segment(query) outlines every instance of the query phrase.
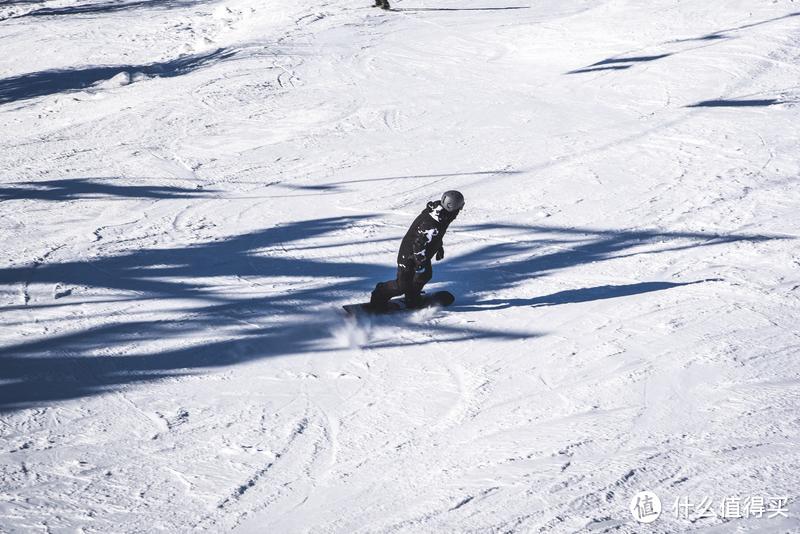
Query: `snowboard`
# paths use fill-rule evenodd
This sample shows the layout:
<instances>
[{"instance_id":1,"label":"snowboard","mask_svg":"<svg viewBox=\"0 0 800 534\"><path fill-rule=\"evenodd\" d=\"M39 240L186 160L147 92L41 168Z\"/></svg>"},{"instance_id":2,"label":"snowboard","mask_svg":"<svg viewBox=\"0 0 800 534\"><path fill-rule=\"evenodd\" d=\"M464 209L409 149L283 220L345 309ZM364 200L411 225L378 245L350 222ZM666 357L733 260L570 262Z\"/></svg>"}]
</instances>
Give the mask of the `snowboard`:
<instances>
[{"instance_id":1,"label":"snowboard","mask_svg":"<svg viewBox=\"0 0 800 534\"><path fill-rule=\"evenodd\" d=\"M349 304L342 307L350 315L364 314L377 315L381 315L407 311L411 311L438 306L445 307L451 305L455 300L454 295L447 291L438 291L430 294L423 293L421 303L417 306L410 308L406 306L404 298L397 298L390 300L387 307L383 309L374 309L367 303Z\"/></svg>"}]
</instances>

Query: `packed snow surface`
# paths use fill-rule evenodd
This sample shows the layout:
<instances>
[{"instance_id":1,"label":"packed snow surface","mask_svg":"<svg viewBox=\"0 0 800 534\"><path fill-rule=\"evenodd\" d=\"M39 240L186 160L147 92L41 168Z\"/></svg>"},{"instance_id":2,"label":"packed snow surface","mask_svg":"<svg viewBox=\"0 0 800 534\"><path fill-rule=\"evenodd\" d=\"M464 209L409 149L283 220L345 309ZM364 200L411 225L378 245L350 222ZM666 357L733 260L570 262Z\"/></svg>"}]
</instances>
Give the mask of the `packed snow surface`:
<instances>
[{"instance_id":1,"label":"packed snow surface","mask_svg":"<svg viewBox=\"0 0 800 534\"><path fill-rule=\"evenodd\" d=\"M370 7L371 0L0 0L0 531L7 532L642 532L800 532L800 162L800 3L793 0L393 0L394 12ZM394 277L396 251L404 231L426 203L449 189L460 189L468 202L445 238L446 258L435 265L431 289L449 289L458 299L450 308L347 320L340 306L365 300L376 282ZM639 490L652 490L662 501L662 517L648 526L637 524L628 506ZM709 515L673 505L713 500ZM754 511L761 498L771 513Z\"/></svg>"}]
</instances>

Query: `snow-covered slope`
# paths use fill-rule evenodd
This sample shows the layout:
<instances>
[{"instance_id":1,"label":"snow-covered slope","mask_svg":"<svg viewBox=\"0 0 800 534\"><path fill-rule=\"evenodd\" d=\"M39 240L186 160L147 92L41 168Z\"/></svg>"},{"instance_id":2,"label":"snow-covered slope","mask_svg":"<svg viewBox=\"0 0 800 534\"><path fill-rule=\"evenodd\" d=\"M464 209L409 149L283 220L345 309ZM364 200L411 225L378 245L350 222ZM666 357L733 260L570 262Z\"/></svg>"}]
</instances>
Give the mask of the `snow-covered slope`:
<instances>
[{"instance_id":1,"label":"snow-covered slope","mask_svg":"<svg viewBox=\"0 0 800 534\"><path fill-rule=\"evenodd\" d=\"M800 4L794 1L696 0L394 0L392 13L368 7L370 1L3 0L0 9L0 388L0 532L567 532L800 531L800 362L800 187ZM446 260L435 265L433 287L450 289L459 300L449 309L354 321L344 318L340 305L365 299L376 282L393 277L396 246L414 215L446 189L461 189L468 205L446 235ZM739 518L720 508L724 499L789 498L788 513ZM665 507L660 519L647 527L636 523L627 507L638 490L655 491ZM675 517L674 501L712 499L714 518Z\"/></svg>"}]
</instances>

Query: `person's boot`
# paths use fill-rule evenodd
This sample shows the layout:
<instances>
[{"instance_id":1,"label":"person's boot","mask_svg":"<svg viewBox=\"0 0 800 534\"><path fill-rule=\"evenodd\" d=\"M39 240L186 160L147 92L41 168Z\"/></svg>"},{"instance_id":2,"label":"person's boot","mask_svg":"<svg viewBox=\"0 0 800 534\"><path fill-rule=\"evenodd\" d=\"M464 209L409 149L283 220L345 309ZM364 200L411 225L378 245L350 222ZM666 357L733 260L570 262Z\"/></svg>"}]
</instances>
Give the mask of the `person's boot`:
<instances>
[{"instance_id":1,"label":"person's boot","mask_svg":"<svg viewBox=\"0 0 800 534\"><path fill-rule=\"evenodd\" d=\"M389 299L386 299L382 294L381 288L382 284L378 283L375 287L371 294L369 305L370 308L380 311L385 310L388 308Z\"/></svg>"},{"instance_id":2,"label":"person's boot","mask_svg":"<svg viewBox=\"0 0 800 534\"><path fill-rule=\"evenodd\" d=\"M374 6L375 7L380 7L385 10L391 10L390 5L388 0L376 0Z\"/></svg>"}]
</instances>

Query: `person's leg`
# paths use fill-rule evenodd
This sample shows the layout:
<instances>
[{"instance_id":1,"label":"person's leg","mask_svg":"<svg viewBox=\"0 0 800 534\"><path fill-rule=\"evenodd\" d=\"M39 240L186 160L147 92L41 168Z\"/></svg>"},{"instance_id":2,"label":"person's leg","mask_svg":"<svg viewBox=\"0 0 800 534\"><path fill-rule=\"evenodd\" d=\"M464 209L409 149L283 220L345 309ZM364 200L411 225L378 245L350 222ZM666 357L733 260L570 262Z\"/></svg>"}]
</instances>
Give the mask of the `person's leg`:
<instances>
[{"instance_id":1,"label":"person's leg","mask_svg":"<svg viewBox=\"0 0 800 534\"><path fill-rule=\"evenodd\" d=\"M406 292L406 288L411 287L414 274L413 270L408 270L398 266L396 279L377 284L371 295L370 304L374 306L386 306L391 298L404 294Z\"/></svg>"},{"instance_id":2,"label":"person's leg","mask_svg":"<svg viewBox=\"0 0 800 534\"><path fill-rule=\"evenodd\" d=\"M421 293L424 287L432 277L432 267L429 261L425 266L425 270L421 272L415 272L410 281L410 284L404 288L406 306L410 307L414 307L420 304L422 300Z\"/></svg>"}]
</instances>

